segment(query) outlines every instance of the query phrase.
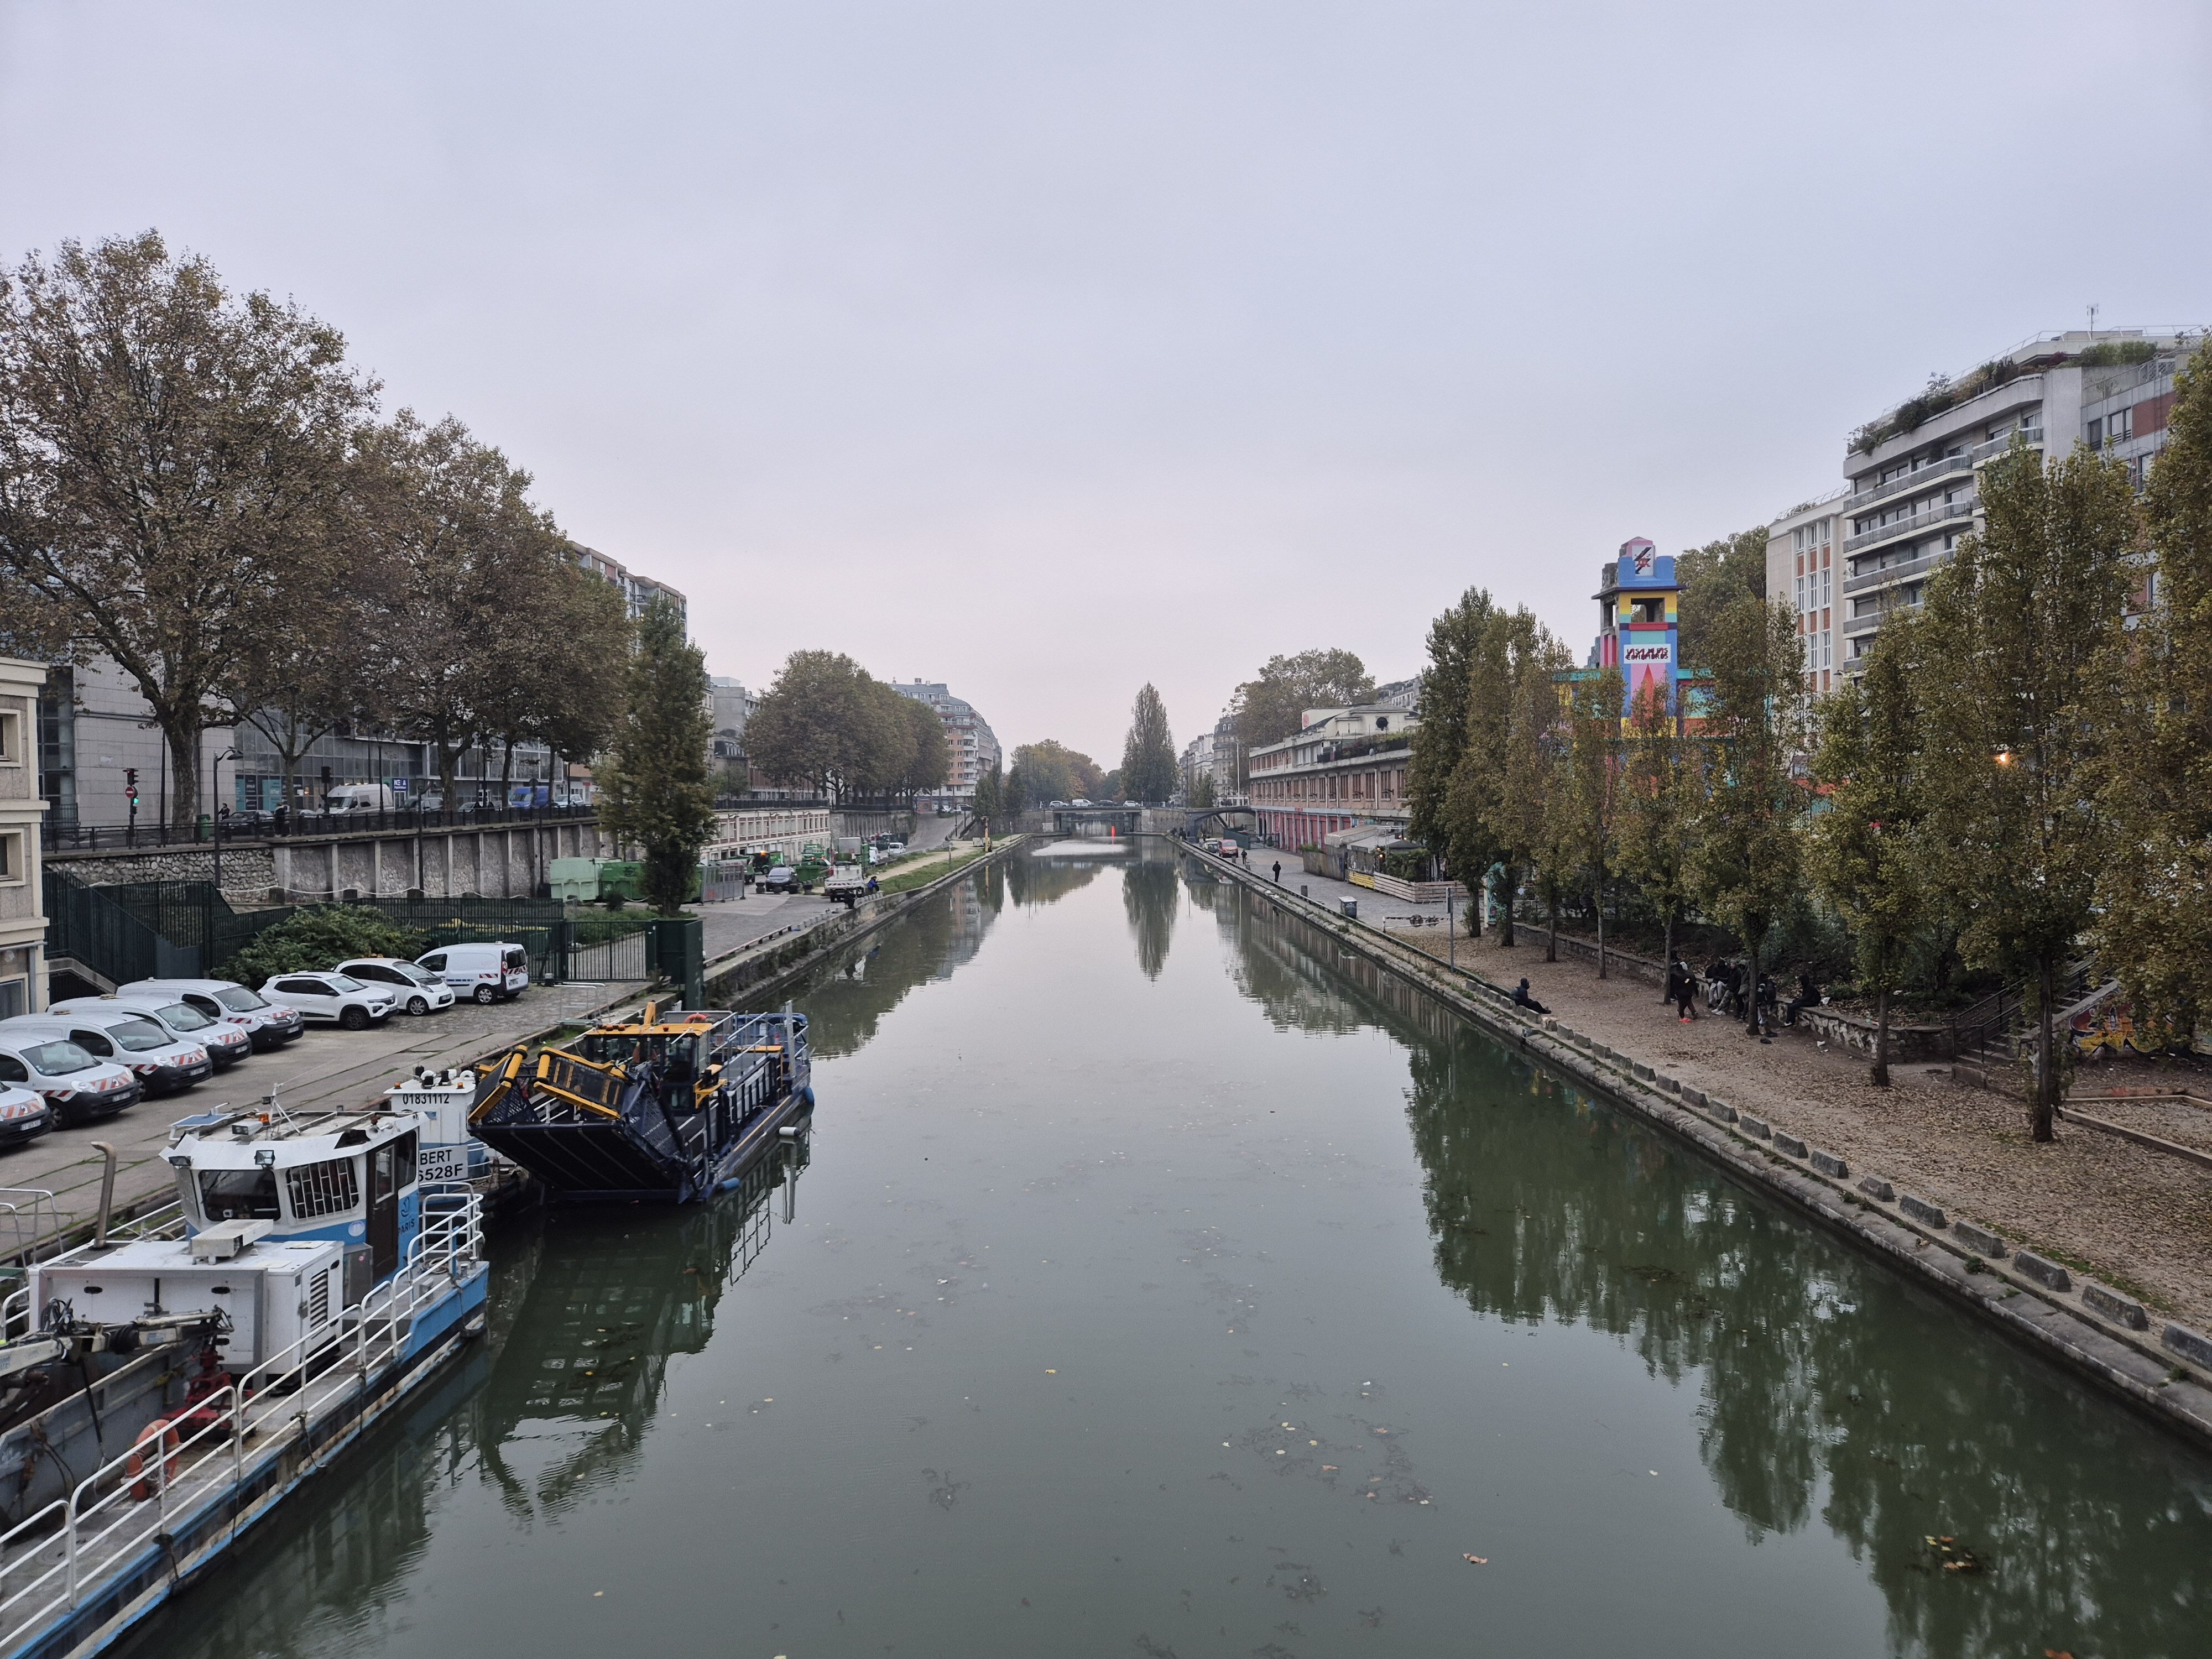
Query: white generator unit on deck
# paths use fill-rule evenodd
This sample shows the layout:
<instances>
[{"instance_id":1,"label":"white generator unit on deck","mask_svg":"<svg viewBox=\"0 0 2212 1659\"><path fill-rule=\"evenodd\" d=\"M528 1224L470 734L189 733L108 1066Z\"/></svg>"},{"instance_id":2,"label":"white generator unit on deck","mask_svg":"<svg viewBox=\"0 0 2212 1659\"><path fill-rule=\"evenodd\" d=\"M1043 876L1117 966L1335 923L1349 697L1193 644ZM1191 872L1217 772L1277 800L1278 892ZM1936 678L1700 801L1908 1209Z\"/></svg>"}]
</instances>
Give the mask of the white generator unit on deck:
<instances>
[{"instance_id":1,"label":"white generator unit on deck","mask_svg":"<svg viewBox=\"0 0 2212 1659\"><path fill-rule=\"evenodd\" d=\"M232 1222L187 1239L142 1241L102 1248L88 1245L31 1267L31 1306L41 1311L57 1301L68 1304L72 1317L112 1324L173 1317L183 1322L220 1312L228 1318L228 1334L216 1339L224 1370L240 1376L293 1348L301 1357L322 1346L317 1333L334 1336L344 1312L344 1251L336 1240L270 1240L267 1223Z\"/></svg>"}]
</instances>

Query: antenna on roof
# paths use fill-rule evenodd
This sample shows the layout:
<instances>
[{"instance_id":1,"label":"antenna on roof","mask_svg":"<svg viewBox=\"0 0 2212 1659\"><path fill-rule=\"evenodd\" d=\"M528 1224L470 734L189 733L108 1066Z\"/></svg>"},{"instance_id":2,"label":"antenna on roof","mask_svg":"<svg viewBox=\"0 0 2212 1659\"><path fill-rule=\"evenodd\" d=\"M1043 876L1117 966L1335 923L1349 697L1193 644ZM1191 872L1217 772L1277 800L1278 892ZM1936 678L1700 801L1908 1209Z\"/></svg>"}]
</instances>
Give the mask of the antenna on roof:
<instances>
[{"instance_id":1,"label":"antenna on roof","mask_svg":"<svg viewBox=\"0 0 2212 1659\"><path fill-rule=\"evenodd\" d=\"M2096 331L2096 320L2099 307L2094 301L2087 306L2088 330L2093 335Z\"/></svg>"}]
</instances>

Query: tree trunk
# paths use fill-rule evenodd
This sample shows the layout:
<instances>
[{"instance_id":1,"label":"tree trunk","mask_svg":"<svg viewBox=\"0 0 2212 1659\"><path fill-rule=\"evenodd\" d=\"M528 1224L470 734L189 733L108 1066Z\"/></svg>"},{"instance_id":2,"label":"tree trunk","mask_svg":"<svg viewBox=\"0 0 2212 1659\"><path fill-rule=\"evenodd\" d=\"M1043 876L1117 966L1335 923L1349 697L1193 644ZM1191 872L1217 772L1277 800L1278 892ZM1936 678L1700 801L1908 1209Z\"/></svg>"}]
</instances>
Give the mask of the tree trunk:
<instances>
[{"instance_id":1,"label":"tree trunk","mask_svg":"<svg viewBox=\"0 0 2212 1659\"><path fill-rule=\"evenodd\" d=\"M180 830L191 828L198 805L198 763L200 731L196 715L173 710L157 719L167 748L170 776L168 821L171 829Z\"/></svg>"},{"instance_id":2,"label":"tree trunk","mask_svg":"<svg viewBox=\"0 0 2212 1659\"><path fill-rule=\"evenodd\" d=\"M1671 911L1665 919L1662 950L1662 1005L1667 1002L1666 982L1671 976L1674 957L1673 945L1675 922Z\"/></svg>"},{"instance_id":3,"label":"tree trunk","mask_svg":"<svg viewBox=\"0 0 2212 1659\"><path fill-rule=\"evenodd\" d=\"M2055 1140L2055 1111L2058 1091L2053 1038L2056 989L2054 961L2047 955L2039 958L2037 966L2039 1004L2035 1047L2036 1075L2032 1126L2033 1139L2040 1144Z\"/></svg>"},{"instance_id":4,"label":"tree trunk","mask_svg":"<svg viewBox=\"0 0 2212 1659\"><path fill-rule=\"evenodd\" d=\"M1498 886L1502 895L1501 909L1502 917L1500 943L1501 948L1512 948L1516 945L1513 867L1509 864L1500 864Z\"/></svg>"},{"instance_id":5,"label":"tree trunk","mask_svg":"<svg viewBox=\"0 0 2212 1659\"><path fill-rule=\"evenodd\" d=\"M1888 1066L1890 988L1885 983L1878 991L1875 1022L1875 1053L1869 1075L1871 1082L1877 1087L1890 1087Z\"/></svg>"},{"instance_id":6,"label":"tree trunk","mask_svg":"<svg viewBox=\"0 0 2212 1659\"><path fill-rule=\"evenodd\" d=\"M504 738L501 739L502 748L502 786L499 805L504 810L512 801L513 784L514 746L512 739Z\"/></svg>"},{"instance_id":7,"label":"tree trunk","mask_svg":"<svg viewBox=\"0 0 2212 1659\"><path fill-rule=\"evenodd\" d=\"M1601 879L1597 886L1595 896L1596 927L1596 936L1598 956L1597 978L1601 981L1609 979L1606 943L1603 885Z\"/></svg>"},{"instance_id":8,"label":"tree trunk","mask_svg":"<svg viewBox=\"0 0 2212 1659\"><path fill-rule=\"evenodd\" d=\"M1759 1012L1759 950L1757 945L1747 945L1748 968L1746 1003L1747 1035L1756 1036L1762 1034Z\"/></svg>"},{"instance_id":9,"label":"tree trunk","mask_svg":"<svg viewBox=\"0 0 2212 1659\"><path fill-rule=\"evenodd\" d=\"M1546 958L1547 963L1556 963L1559 921L1559 903L1556 892L1548 900L1549 930Z\"/></svg>"}]
</instances>

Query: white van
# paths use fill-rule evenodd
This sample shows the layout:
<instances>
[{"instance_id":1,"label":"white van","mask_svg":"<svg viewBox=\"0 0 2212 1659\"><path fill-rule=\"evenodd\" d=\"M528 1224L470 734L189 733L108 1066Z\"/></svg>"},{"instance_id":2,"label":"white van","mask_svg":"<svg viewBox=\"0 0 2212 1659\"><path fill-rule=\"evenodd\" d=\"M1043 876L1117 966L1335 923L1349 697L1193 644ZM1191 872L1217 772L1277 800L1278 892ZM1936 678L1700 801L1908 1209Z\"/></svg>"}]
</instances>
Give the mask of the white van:
<instances>
[{"instance_id":1,"label":"white van","mask_svg":"<svg viewBox=\"0 0 2212 1659\"><path fill-rule=\"evenodd\" d=\"M137 1075L149 1097L186 1090L212 1076L215 1065L205 1045L178 1039L169 1030L136 1009L113 1005L77 1010L64 1016L46 1016L54 1030L98 1058L125 1066Z\"/></svg>"},{"instance_id":2,"label":"white van","mask_svg":"<svg viewBox=\"0 0 2212 1659\"><path fill-rule=\"evenodd\" d=\"M323 809L327 815L335 816L389 812L397 809L391 788L381 783L339 785L328 792Z\"/></svg>"},{"instance_id":3,"label":"white van","mask_svg":"<svg viewBox=\"0 0 2212 1659\"><path fill-rule=\"evenodd\" d=\"M15 1019L0 1022L0 1085L13 1084L43 1097L54 1125L66 1127L109 1116L141 1098L143 1085L127 1067L97 1059L74 1042L48 1034L49 1022L40 1018L36 1028L20 1028Z\"/></svg>"},{"instance_id":4,"label":"white van","mask_svg":"<svg viewBox=\"0 0 2212 1659\"><path fill-rule=\"evenodd\" d=\"M124 993L114 996L72 999L50 1006L48 1014L60 1016L87 1011L127 1010L139 1014L169 1030L177 1041L204 1046L217 1071L228 1068L252 1053L252 1039L246 1029L217 1020L170 993Z\"/></svg>"},{"instance_id":5,"label":"white van","mask_svg":"<svg viewBox=\"0 0 2212 1659\"><path fill-rule=\"evenodd\" d=\"M245 1029L256 1053L273 1049L298 1038L305 1027L295 1009L266 1002L253 992L236 982L213 979L158 979L133 981L118 987L118 997L166 995L181 1000L216 1021Z\"/></svg>"},{"instance_id":6,"label":"white van","mask_svg":"<svg viewBox=\"0 0 2212 1659\"><path fill-rule=\"evenodd\" d=\"M504 942L459 944L436 949L416 959L417 965L439 976L461 997L470 997L481 1005L517 996L530 985L526 951L520 945Z\"/></svg>"}]
</instances>

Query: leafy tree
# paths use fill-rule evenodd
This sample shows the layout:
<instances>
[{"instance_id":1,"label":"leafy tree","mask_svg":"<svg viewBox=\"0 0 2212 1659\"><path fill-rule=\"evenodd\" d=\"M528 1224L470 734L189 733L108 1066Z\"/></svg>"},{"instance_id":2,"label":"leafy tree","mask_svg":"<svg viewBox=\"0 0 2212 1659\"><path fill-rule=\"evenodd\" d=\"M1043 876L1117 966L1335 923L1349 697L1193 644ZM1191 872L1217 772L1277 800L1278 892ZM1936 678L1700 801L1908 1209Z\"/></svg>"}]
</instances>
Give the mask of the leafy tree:
<instances>
[{"instance_id":1,"label":"leafy tree","mask_svg":"<svg viewBox=\"0 0 2212 1659\"><path fill-rule=\"evenodd\" d=\"M818 650L793 652L747 722L748 756L765 774L779 781L803 782L818 793L842 803L849 792L888 788L907 763L898 743L913 738L903 711L891 709L885 697L911 702L884 687L848 655Z\"/></svg>"},{"instance_id":2,"label":"leafy tree","mask_svg":"<svg viewBox=\"0 0 2212 1659\"><path fill-rule=\"evenodd\" d=\"M1765 599L1767 530L1762 526L1721 538L1677 556L1675 571L1682 592L1678 605L1679 651L1682 664L1701 668L1706 666L1707 637L1714 621L1734 603L1746 595Z\"/></svg>"},{"instance_id":3,"label":"leafy tree","mask_svg":"<svg viewBox=\"0 0 2212 1659\"><path fill-rule=\"evenodd\" d=\"M1828 793L1829 810L1814 820L1809 860L1815 883L1850 930L1859 979L1876 992L1875 1044L1869 1076L1876 1086L1887 1087L1891 997L1906 975L1918 939L1929 918L1928 873L1942 855L1924 838L1923 741L1915 618L1901 615L1886 619L1862 678L1845 682L1824 701L1813 776Z\"/></svg>"},{"instance_id":4,"label":"leafy tree","mask_svg":"<svg viewBox=\"0 0 2212 1659\"><path fill-rule=\"evenodd\" d=\"M188 826L198 809L199 733L233 720L240 672L301 597L288 590L333 533L346 446L373 403L374 383L347 366L338 331L264 293L234 295L204 259L173 257L156 232L85 245L66 240L51 261L34 255L0 277L0 614L17 640L113 659L143 696L168 750L172 823Z\"/></svg>"},{"instance_id":5,"label":"leafy tree","mask_svg":"<svg viewBox=\"0 0 2212 1659\"><path fill-rule=\"evenodd\" d=\"M636 650L629 664L623 716L615 735L602 794L602 819L617 839L640 847L643 855L643 896L663 915L677 915L687 896L701 849L712 836L716 822L707 758L712 728L709 683L702 651L686 641L682 614L666 599L655 599L640 623Z\"/></svg>"},{"instance_id":6,"label":"leafy tree","mask_svg":"<svg viewBox=\"0 0 2212 1659\"><path fill-rule=\"evenodd\" d=\"M995 759L991 769L978 776L972 806L973 811L988 825L1003 820L1006 814L1005 804L1006 797L1006 782L1002 764Z\"/></svg>"},{"instance_id":7,"label":"leafy tree","mask_svg":"<svg viewBox=\"0 0 2212 1659\"><path fill-rule=\"evenodd\" d=\"M1120 772L1120 793L1139 802L1165 802L1174 794L1178 769L1176 755L1164 707L1155 688L1147 682L1135 696Z\"/></svg>"},{"instance_id":8,"label":"leafy tree","mask_svg":"<svg viewBox=\"0 0 2212 1659\"><path fill-rule=\"evenodd\" d=\"M1188 784L1187 793L1188 804L1193 808L1202 811L1212 809L1216 804L1216 789L1211 768L1195 769Z\"/></svg>"},{"instance_id":9,"label":"leafy tree","mask_svg":"<svg viewBox=\"0 0 2212 1659\"><path fill-rule=\"evenodd\" d=\"M1122 771L1118 768L1105 774L1100 783L1098 799L1109 801L1115 801L1126 799L1122 781Z\"/></svg>"},{"instance_id":10,"label":"leafy tree","mask_svg":"<svg viewBox=\"0 0 2212 1659\"><path fill-rule=\"evenodd\" d=\"M2099 775L2099 799L2124 854L2100 860L2095 934L2100 962L2118 978L2142 1019L2168 1021L2183 1035L2195 1031L2212 1002L2212 347L2201 347L2178 375L2166 444L2152 473L2146 503L2156 570L2155 599L2124 637L2129 647L2118 675L2123 697Z\"/></svg>"},{"instance_id":11,"label":"leafy tree","mask_svg":"<svg viewBox=\"0 0 2212 1659\"><path fill-rule=\"evenodd\" d=\"M1421 722L1413 733L1406 788L1410 811L1409 837L1447 854L1450 836L1448 799L1453 776L1468 745L1468 679L1495 608L1486 589L1469 588L1455 605L1431 622L1427 641L1427 661L1420 680Z\"/></svg>"},{"instance_id":12,"label":"leafy tree","mask_svg":"<svg viewBox=\"0 0 2212 1659\"><path fill-rule=\"evenodd\" d=\"M1002 787L1002 799L1006 811L1011 815L1024 811L1038 799L1031 788L1028 777L1018 763L1006 771Z\"/></svg>"},{"instance_id":13,"label":"leafy tree","mask_svg":"<svg viewBox=\"0 0 2212 1659\"><path fill-rule=\"evenodd\" d=\"M1255 679L1238 685L1229 708L1238 744L1240 782L1244 775L1244 758L1252 747L1282 740L1298 732L1305 708L1357 705L1372 698L1375 683L1358 655L1342 649L1315 649L1271 658Z\"/></svg>"},{"instance_id":14,"label":"leafy tree","mask_svg":"<svg viewBox=\"0 0 2212 1659\"><path fill-rule=\"evenodd\" d=\"M1661 918L1664 930L1663 958L1670 966L1675 957L1675 931L1689 908L1695 850L1694 834L1701 799L1702 772L1698 742L1686 736L1656 687L1647 687L1638 697L1624 735L1625 786L1621 799L1622 866Z\"/></svg>"},{"instance_id":15,"label":"leafy tree","mask_svg":"<svg viewBox=\"0 0 2212 1659\"><path fill-rule=\"evenodd\" d=\"M2051 465L2021 444L1981 470L1979 491L1985 524L1929 581L1922 635L1930 820L1968 919L1961 943L1970 959L2023 981L2036 1017L2032 1132L2039 1142L2051 1139L2060 1079L2052 1030L2063 965L2093 919L2097 872L2107 852L2109 823L2096 791L2117 708L2122 651L2117 646L2135 575L2142 526L2125 467L2081 447Z\"/></svg>"},{"instance_id":16,"label":"leafy tree","mask_svg":"<svg viewBox=\"0 0 2212 1659\"><path fill-rule=\"evenodd\" d=\"M1017 747L1013 752L1013 768L1022 776L1024 804L1035 805L1078 799L1102 799L1103 778L1095 763L1088 757L1049 738Z\"/></svg>"},{"instance_id":17,"label":"leafy tree","mask_svg":"<svg viewBox=\"0 0 2212 1659\"><path fill-rule=\"evenodd\" d=\"M1746 1030L1755 1036L1762 1028L1759 996L1761 952L1770 932L1800 892L1801 847L1798 834L1804 795L1791 770L1803 746L1801 644L1789 605L1745 594L1715 617L1708 639L1706 664L1713 678L1704 733L1709 757L1708 790L1698 817L1694 886L1704 908L1733 929L1750 958Z\"/></svg>"},{"instance_id":18,"label":"leafy tree","mask_svg":"<svg viewBox=\"0 0 2212 1659\"><path fill-rule=\"evenodd\" d=\"M1618 867L1623 786L1622 724L1623 681L1618 668L1607 668L1593 678L1576 681L1571 692L1567 777L1562 795L1571 819L1570 843L1573 860L1591 885L1595 918L1599 980L1609 978L1605 935L1604 903L1607 883Z\"/></svg>"},{"instance_id":19,"label":"leafy tree","mask_svg":"<svg viewBox=\"0 0 2212 1659\"><path fill-rule=\"evenodd\" d=\"M1498 866L1502 904L1501 945L1510 949L1516 939L1513 900L1522 875L1546 842L1556 771L1558 730L1562 713L1554 676L1570 666L1569 654L1525 607L1491 616L1468 665L1466 743L1447 791L1445 808L1448 857L1452 872L1474 895L1470 927L1479 932L1483 883Z\"/></svg>"},{"instance_id":20,"label":"leafy tree","mask_svg":"<svg viewBox=\"0 0 2212 1659\"><path fill-rule=\"evenodd\" d=\"M429 948L424 936L397 925L380 910L368 905L325 904L303 908L256 936L222 966L222 976L254 988L279 974L328 969L340 962L359 957L391 957L409 960Z\"/></svg>"}]
</instances>

